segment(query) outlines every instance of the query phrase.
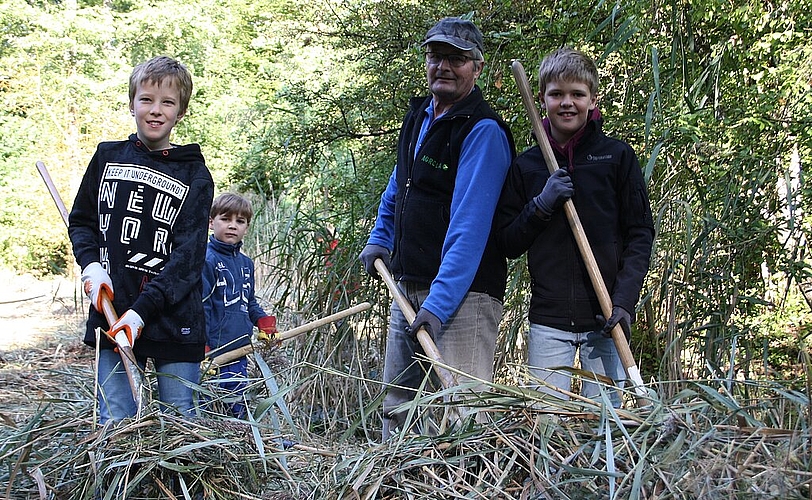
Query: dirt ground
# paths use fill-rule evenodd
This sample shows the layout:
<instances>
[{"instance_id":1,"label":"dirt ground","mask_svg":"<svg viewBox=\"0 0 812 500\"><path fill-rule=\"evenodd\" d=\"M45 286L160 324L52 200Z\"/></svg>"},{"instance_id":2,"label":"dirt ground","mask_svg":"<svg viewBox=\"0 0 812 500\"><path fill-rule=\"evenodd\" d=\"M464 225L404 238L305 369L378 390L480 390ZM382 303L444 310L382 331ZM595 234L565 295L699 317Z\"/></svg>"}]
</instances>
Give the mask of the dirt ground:
<instances>
[{"instance_id":1,"label":"dirt ground","mask_svg":"<svg viewBox=\"0 0 812 500\"><path fill-rule=\"evenodd\" d=\"M56 337L61 341L69 342L73 339L81 340L87 300L80 294L79 281L63 277L39 279L29 274L16 274L8 270L0 270L0 283L5 283L0 290L0 352L46 344L55 339L48 337Z\"/></svg>"},{"instance_id":2,"label":"dirt ground","mask_svg":"<svg viewBox=\"0 0 812 500\"><path fill-rule=\"evenodd\" d=\"M89 373L94 351L82 343L87 302L79 294L78 279L60 278L38 279L32 275L16 274L7 270L0 270L0 280L5 286L0 287L0 418L4 424L17 427L28 421L42 409L45 401L77 401L88 396L90 390L84 380L93 380Z\"/></svg>"}]
</instances>

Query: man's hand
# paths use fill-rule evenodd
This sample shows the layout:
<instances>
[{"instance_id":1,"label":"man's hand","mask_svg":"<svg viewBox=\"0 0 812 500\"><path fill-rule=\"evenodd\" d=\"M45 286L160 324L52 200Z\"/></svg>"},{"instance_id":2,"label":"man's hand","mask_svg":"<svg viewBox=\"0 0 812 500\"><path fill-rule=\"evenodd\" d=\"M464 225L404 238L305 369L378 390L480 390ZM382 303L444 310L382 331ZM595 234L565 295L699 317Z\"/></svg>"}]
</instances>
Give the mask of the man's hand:
<instances>
[{"instance_id":1,"label":"man's hand","mask_svg":"<svg viewBox=\"0 0 812 500\"><path fill-rule=\"evenodd\" d=\"M83 269L81 278L84 292L89 299L94 308L99 312L103 312L101 301L101 291L105 290L109 299L113 300L114 295L112 282L108 274L99 262L92 262Z\"/></svg>"},{"instance_id":2,"label":"man's hand","mask_svg":"<svg viewBox=\"0 0 812 500\"><path fill-rule=\"evenodd\" d=\"M390 254L388 249L382 246L373 244L367 244L359 255L359 259L362 263L367 273L374 278L380 279L379 273L375 268L374 263L376 259L381 259L387 268L390 268Z\"/></svg>"},{"instance_id":3,"label":"man's hand","mask_svg":"<svg viewBox=\"0 0 812 500\"><path fill-rule=\"evenodd\" d=\"M537 211L543 219L549 219L553 213L561 207L566 201L572 197L574 193L574 189L572 181L567 170L563 168L559 168L551 174L540 194L533 198Z\"/></svg>"},{"instance_id":4,"label":"man's hand","mask_svg":"<svg viewBox=\"0 0 812 500\"><path fill-rule=\"evenodd\" d=\"M108 335L112 338L115 338L118 333L123 331L128 339L130 346L134 346L135 340L140 336L144 323L140 315L131 309L128 309L111 328Z\"/></svg>"},{"instance_id":5,"label":"man's hand","mask_svg":"<svg viewBox=\"0 0 812 500\"><path fill-rule=\"evenodd\" d=\"M607 321L603 315L597 315L596 318L599 323L604 323L602 330L603 335L607 337L611 337L611 333L614 327L618 324L620 324L628 343L630 340L630 333L631 315L623 308L619 306L614 306L610 317Z\"/></svg>"},{"instance_id":6,"label":"man's hand","mask_svg":"<svg viewBox=\"0 0 812 500\"><path fill-rule=\"evenodd\" d=\"M257 337L259 341L260 340L268 341L272 340L277 332L276 321L275 316L270 315L259 318L257 321L257 326L260 331Z\"/></svg>"},{"instance_id":7,"label":"man's hand","mask_svg":"<svg viewBox=\"0 0 812 500\"><path fill-rule=\"evenodd\" d=\"M440 319L435 315L429 311L423 308L420 308L416 315L414 320L408 328L407 333L412 336L413 340L418 343L417 333L422 326L433 340L434 340L441 330L442 326Z\"/></svg>"}]
</instances>

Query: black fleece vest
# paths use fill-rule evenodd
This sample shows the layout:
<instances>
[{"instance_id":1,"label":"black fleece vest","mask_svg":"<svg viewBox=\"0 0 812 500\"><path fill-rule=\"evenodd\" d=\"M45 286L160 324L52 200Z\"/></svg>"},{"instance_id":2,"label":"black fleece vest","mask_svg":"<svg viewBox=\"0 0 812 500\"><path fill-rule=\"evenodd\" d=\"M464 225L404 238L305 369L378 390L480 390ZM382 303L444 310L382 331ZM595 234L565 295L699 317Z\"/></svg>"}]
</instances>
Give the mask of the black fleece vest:
<instances>
[{"instance_id":1,"label":"black fleece vest","mask_svg":"<svg viewBox=\"0 0 812 500\"><path fill-rule=\"evenodd\" d=\"M438 273L442 248L449 224L451 204L462 143L476 123L485 118L494 119L506 133L512 152L515 148L509 128L484 100L479 88L475 87L471 94L452 108L432 125L415 157L415 151L422 122L431 98L413 98L401 129L398 148L397 190L395 212L395 249L392 262L393 271L397 279L428 285ZM483 292L500 300L504 298L507 269L505 256L498 250L492 229L470 291Z\"/></svg>"}]
</instances>

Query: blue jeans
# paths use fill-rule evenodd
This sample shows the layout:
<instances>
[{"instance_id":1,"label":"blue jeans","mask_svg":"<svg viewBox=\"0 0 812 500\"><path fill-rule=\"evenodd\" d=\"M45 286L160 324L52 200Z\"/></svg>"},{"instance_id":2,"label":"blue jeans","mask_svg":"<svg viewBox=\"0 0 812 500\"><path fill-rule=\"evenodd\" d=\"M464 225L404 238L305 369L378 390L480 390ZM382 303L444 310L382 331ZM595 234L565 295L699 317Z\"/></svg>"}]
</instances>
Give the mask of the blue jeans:
<instances>
[{"instance_id":1,"label":"blue jeans","mask_svg":"<svg viewBox=\"0 0 812 500\"><path fill-rule=\"evenodd\" d=\"M476 378L488 381L492 381L496 339L503 310L502 302L484 293L468 292L458 309L435 336L434 341L444 362ZM406 414L394 412L397 407L414 399L430 367L415 360L415 353L424 354L422 347L405 331L409 324L397 303L392 302L384 366L383 381L389 385L383 403L384 427L384 440L389 436L387 432L405 424ZM428 287L403 282L398 284L416 312L428 294ZM435 390L441 386L435 374L430 387ZM464 382L468 377L458 377L458 382Z\"/></svg>"},{"instance_id":2,"label":"blue jeans","mask_svg":"<svg viewBox=\"0 0 812 500\"><path fill-rule=\"evenodd\" d=\"M528 338L528 367L532 375L558 388L569 391L571 387L571 376L569 372L552 370L548 368L564 366L568 367L573 366L576 351L578 351L581 368L586 371L606 376L614 380L618 386L622 387L626 376L613 340L604 336L601 331L595 331L575 333L531 323ZM586 397L597 398L600 394L599 384L583 380L581 394ZM610 387L608 391L613 407L620 407L621 399L619 391ZM569 397L546 387L539 387L540 390L565 399Z\"/></svg>"},{"instance_id":3,"label":"blue jeans","mask_svg":"<svg viewBox=\"0 0 812 500\"><path fill-rule=\"evenodd\" d=\"M116 421L137 415L137 407L119 354L110 349L100 349L99 354L99 361L97 369L99 384L97 395L99 405L100 423L105 423L110 420ZM200 373L200 363L182 362L153 359L162 411L171 408L186 416L194 416L194 390L186 384L198 385ZM146 358L137 358L138 367L143 371L146 365Z\"/></svg>"}]
</instances>

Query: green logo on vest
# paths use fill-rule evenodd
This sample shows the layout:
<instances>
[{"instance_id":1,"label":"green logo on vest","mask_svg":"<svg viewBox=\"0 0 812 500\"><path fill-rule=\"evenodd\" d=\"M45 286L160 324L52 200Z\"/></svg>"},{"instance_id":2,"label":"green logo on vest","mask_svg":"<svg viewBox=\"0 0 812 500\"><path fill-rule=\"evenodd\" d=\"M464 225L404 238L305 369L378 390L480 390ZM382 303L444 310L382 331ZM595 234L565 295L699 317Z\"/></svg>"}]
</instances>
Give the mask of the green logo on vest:
<instances>
[{"instance_id":1,"label":"green logo on vest","mask_svg":"<svg viewBox=\"0 0 812 500\"><path fill-rule=\"evenodd\" d=\"M425 154L421 159L422 161L436 169L441 170L447 171L450 167L445 163L440 162L432 158Z\"/></svg>"}]
</instances>

